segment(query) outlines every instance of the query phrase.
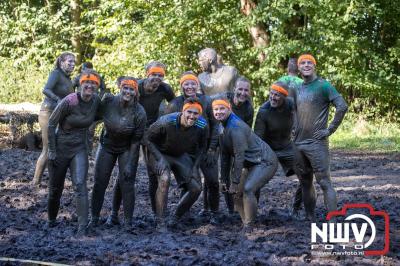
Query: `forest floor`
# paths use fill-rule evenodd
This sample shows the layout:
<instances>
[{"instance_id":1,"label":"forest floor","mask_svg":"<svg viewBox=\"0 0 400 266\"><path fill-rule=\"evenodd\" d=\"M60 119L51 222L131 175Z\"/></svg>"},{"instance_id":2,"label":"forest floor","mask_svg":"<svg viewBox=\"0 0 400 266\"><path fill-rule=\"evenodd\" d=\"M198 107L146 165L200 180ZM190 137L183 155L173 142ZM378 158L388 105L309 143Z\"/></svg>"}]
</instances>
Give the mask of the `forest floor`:
<instances>
[{"instance_id":1,"label":"forest floor","mask_svg":"<svg viewBox=\"0 0 400 266\"><path fill-rule=\"evenodd\" d=\"M377 210L387 211L390 218L390 250L385 256L345 255L328 255L311 251L311 227L310 222L290 218L287 213L291 205L293 194L298 184L296 176L284 177L281 171L263 188L259 205L259 212L255 230L250 233L241 233L241 223L239 217L228 215L223 197L220 197L220 225L210 225L207 219L197 215L202 207L202 195L183 220L181 228L164 232L157 231L152 220L150 204L147 194L148 188L147 174L142 159L140 163L136 182L137 194L135 212L136 228L128 233L121 227L108 228L104 225L99 226L92 235L80 238L75 237L77 222L74 218L75 208L72 185L67 177L58 217L59 225L51 229L46 228L47 186L48 176L46 170L42 186L37 188L31 184L36 161L40 151L29 152L24 150L4 148L0 152L0 265L13 265L17 263L5 263L6 258L13 258L76 265L129 265L133 264L170 265L204 265L286 265L290 264L331 265L353 265L357 264L370 265L383 264L400 266L400 153L379 153L360 151L333 150L331 154L331 172L334 185L336 187L339 207L343 207L344 203L369 203ZM316 185L318 197L317 204L317 215L319 224L325 220L325 211L322 190ZM169 209L174 211L179 195L179 190L173 182L169 194ZM110 212L112 196L112 181L106 193L102 216L106 217ZM377 218L377 249L383 248L383 219ZM93 159L90 163L88 184L90 196L93 184ZM335 251L342 251L340 247L335 247ZM115 168L113 174L114 180L117 173Z\"/></svg>"}]
</instances>

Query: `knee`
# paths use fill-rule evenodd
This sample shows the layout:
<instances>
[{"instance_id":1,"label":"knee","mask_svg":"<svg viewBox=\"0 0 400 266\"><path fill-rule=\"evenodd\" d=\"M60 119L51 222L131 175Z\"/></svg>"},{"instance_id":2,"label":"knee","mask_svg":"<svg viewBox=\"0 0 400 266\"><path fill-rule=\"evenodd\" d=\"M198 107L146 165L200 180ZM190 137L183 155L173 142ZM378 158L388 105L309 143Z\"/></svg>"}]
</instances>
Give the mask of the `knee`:
<instances>
[{"instance_id":1,"label":"knee","mask_svg":"<svg viewBox=\"0 0 400 266\"><path fill-rule=\"evenodd\" d=\"M247 184L246 184L243 189L243 194L246 198L247 197L255 196L255 191L253 187L251 185Z\"/></svg>"},{"instance_id":2,"label":"knee","mask_svg":"<svg viewBox=\"0 0 400 266\"><path fill-rule=\"evenodd\" d=\"M87 196L87 190L86 183L84 182L80 183L78 183L74 185L74 192L75 192L77 197L82 197Z\"/></svg>"},{"instance_id":3,"label":"knee","mask_svg":"<svg viewBox=\"0 0 400 266\"><path fill-rule=\"evenodd\" d=\"M162 175L158 177L158 186L162 188L166 188L168 187L170 182L170 178L169 175L168 175L164 173L163 175L162 173Z\"/></svg>"},{"instance_id":4,"label":"knee","mask_svg":"<svg viewBox=\"0 0 400 266\"><path fill-rule=\"evenodd\" d=\"M197 182L193 180L192 179L191 184L189 188L189 191L193 194L200 194L201 192L201 185Z\"/></svg>"},{"instance_id":5,"label":"knee","mask_svg":"<svg viewBox=\"0 0 400 266\"><path fill-rule=\"evenodd\" d=\"M333 186L331 181L329 177L329 175L320 175L316 173L316 176L317 182L320 186L323 191L333 189Z\"/></svg>"}]
</instances>

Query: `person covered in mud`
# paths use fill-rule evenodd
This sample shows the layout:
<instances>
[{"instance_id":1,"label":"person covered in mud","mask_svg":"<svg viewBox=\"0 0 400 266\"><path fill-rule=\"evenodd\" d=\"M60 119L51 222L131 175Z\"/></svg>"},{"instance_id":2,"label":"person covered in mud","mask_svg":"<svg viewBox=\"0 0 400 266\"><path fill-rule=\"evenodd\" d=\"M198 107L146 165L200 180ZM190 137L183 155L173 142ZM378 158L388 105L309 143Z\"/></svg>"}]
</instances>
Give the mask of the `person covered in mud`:
<instances>
[{"instance_id":1,"label":"person covered in mud","mask_svg":"<svg viewBox=\"0 0 400 266\"><path fill-rule=\"evenodd\" d=\"M119 82L120 93L115 96L107 93L102 100L99 111L99 118L103 120L104 124L96 157L94 180L94 184L91 201L91 213L92 215L90 225L95 227L99 222L100 213L104 200L104 195L109 182L112 171L118 160L119 174L115 186L118 186L122 196L124 215L124 224L127 229L131 228L135 201L135 181L138 164L140 143L144 133L146 124L146 114L143 107L138 102L138 83L136 79L131 77L125 77Z\"/></svg>"},{"instance_id":2,"label":"person covered in mud","mask_svg":"<svg viewBox=\"0 0 400 266\"><path fill-rule=\"evenodd\" d=\"M200 85L197 76L191 71L183 73L180 79L180 83L182 95L177 97L170 102L166 109L166 114L178 112L182 110L185 100L191 97L196 98L199 100L204 110L202 116L206 119L209 126L209 138L207 142L207 151L200 163L200 169L203 173L204 177L204 186L206 189L203 198L203 210L201 214L210 218L210 223L218 223L217 215L219 207L219 191L218 170L217 159L218 133L218 125L212 113L211 102L211 97L202 94L196 93ZM185 187L182 192L186 192ZM211 212L208 213L209 208Z\"/></svg>"},{"instance_id":3,"label":"person covered in mud","mask_svg":"<svg viewBox=\"0 0 400 266\"><path fill-rule=\"evenodd\" d=\"M341 123L347 111L348 107L344 99L330 83L316 74L316 60L311 54L303 54L298 59L298 64L299 70L304 81L300 87L296 90L292 90L296 111L296 116L295 135L294 139L295 145L295 166L298 173L302 189L303 200L307 219L315 220L316 195L313 180L314 175L324 194L324 202L328 212L333 211L337 209L337 196L330 177L328 137L335 132ZM328 127L329 108L331 104L335 107L335 115Z\"/></svg>"},{"instance_id":4,"label":"person covered in mud","mask_svg":"<svg viewBox=\"0 0 400 266\"><path fill-rule=\"evenodd\" d=\"M294 103L292 98L288 97L287 98L289 89L287 85L281 81L277 81L271 85L269 97L269 101L265 102L259 109L255 123L254 132L264 141L270 146L277 156L280 164L286 176L290 176L294 174L294 145L291 139L294 120ZM291 212L292 217L298 217L302 204L302 190L300 184L296 191Z\"/></svg>"},{"instance_id":5,"label":"person covered in mud","mask_svg":"<svg viewBox=\"0 0 400 266\"><path fill-rule=\"evenodd\" d=\"M236 68L222 64L218 64L218 57L217 53L214 49L210 48L205 48L198 53L198 62L202 71L198 77L200 82L201 88L205 95L214 96L218 94L222 94L228 92L233 92L236 80L238 76L238 72Z\"/></svg>"},{"instance_id":6,"label":"person covered in mud","mask_svg":"<svg viewBox=\"0 0 400 266\"><path fill-rule=\"evenodd\" d=\"M212 102L213 113L216 119L221 122L224 129L220 139L221 159L221 182L223 191L227 191L234 195L235 210L239 212L243 223L243 228L245 232L252 229L257 215L257 205L256 192L262 188L274 175L277 169L277 157L270 147L255 134L248 125L232 112L231 106L228 99L217 99Z\"/></svg>"},{"instance_id":7,"label":"person covered in mud","mask_svg":"<svg viewBox=\"0 0 400 266\"><path fill-rule=\"evenodd\" d=\"M65 97L71 93L73 93L73 85L70 77L75 67L75 55L69 52L63 52L56 60L54 69L50 74L43 90L45 97L41 105L38 119L41 130L42 138L42 151L36 163L35 174L34 172L33 182L35 185L39 185L42 179L43 173L47 165L48 153L48 122L51 114L59 102Z\"/></svg>"},{"instance_id":8,"label":"person covered in mud","mask_svg":"<svg viewBox=\"0 0 400 266\"><path fill-rule=\"evenodd\" d=\"M81 87L79 92L70 94L59 103L49 118L49 152L48 156L49 162L49 174L50 178L49 183L48 210L48 226L52 227L56 226L56 218L58 213L67 170L69 169L70 174L75 193L78 222L78 229L77 233L79 236L87 234L88 212L88 193L87 188L88 158L87 135L88 129L95 119L96 114L100 103L100 99L95 93L100 83L100 78L98 74L94 72L87 72L82 75L80 81Z\"/></svg>"},{"instance_id":9,"label":"person covered in mud","mask_svg":"<svg viewBox=\"0 0 400 266\"><path fill-rule=\"evenodd\" d=\"M79 89L80 87L79 81L82 74L83 73L89 70L94 70L93 65L91 62L84 62L81 67L81 71L73 80L73 88L75 89ZM98 93L101 100L105 93L109 93L110 92L106 87L106 85L102 76L100 76L100 84Z\"/></svg>"},{"instance_id":10,"label":"person covered in mud","mask_svg":"<svg viewBox=\"0 0 400 266\"><path fill-rule=\"evenodd\" d=\"M285 83L289 90L289 91L297 88L301 85L303 81L302 79L298 77L298 73L297 58L290 58L288 62L287 69L287 75L283 76L278 79L279 82Z\"/></svg>"},{"instance_id":11,"label":"person covered in mud","mask_svg":"<svg viewBox=\"0 0 400 266\"><path fill-rule=\"evenodd\" d=\"M157 225L161 228L165 228L165 213L167 205L168 193L171 175L171 170L174 175L178 185L185 188L186 193L181 197L173 216L167 225L174 227L178 225L179 220L190 208L198 198L201 192L201 186L196 175L198 166L203 158L203 154L207 146L208 133L209 131L206 119L201 116L203 112L203 108L199 100L195 98L186 98L181 112L177 112L165 115L159 118L155 123L151 125L147 132L146 143L150 152L149 161L150 169L157 175L157 189L155 195L155 213L157 221Z\"/></svg>"},{"instance_id":12,"label":"person covered in mud","mask_svg":"<svg viewBox=\"0 0 400 266\"><path fill-rule=\"evenodd\" d=\"M240 75L236 81L233 93L227 92L227 98L229 99L232 109L233 113L234 113L240 118L251 128L253 123L254 114L254 110L251 97L251 85L250 81L246 78Z\"/></svg>"}]
</instances>

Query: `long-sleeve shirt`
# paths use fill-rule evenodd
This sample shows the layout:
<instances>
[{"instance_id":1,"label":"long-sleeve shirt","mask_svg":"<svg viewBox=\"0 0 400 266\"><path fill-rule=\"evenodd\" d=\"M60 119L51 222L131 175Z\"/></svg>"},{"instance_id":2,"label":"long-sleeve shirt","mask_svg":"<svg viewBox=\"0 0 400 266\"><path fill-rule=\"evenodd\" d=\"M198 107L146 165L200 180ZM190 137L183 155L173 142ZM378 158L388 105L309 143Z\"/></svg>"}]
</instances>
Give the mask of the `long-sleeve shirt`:
<instances>
[{"instance_id":1,"label":"long-sleeve shirt","mask_svg":"<svg viewBox=\"0 0 400 266\"><path fill-rule=\"evenodd\" d=\"M95 94L89 102L83 101L79 93L72 93L66 97L56 106L49 119L48 131L49 139L49 151L57 151L57 156L73 156L77 152L87 148L87 130L94 120L100 103L100 98Z\"/></svg>"},{"instance_id":2,"label":"long-sleeve shirt","mask_svg":"<svg viewBox=\"0 0 400 266\"><path fill-rule=\"evenodd\" d=\"M74 91L73 88L72 82L69 76L65 72L58 68L55 68L50 74L46 84L44 85L43 93L45 96L41 106L41 110L46 110L53 111L56 106L58 101L59 101Z\"/></svg>"},{"instance_id":3,"label":"long-sleeve shirt","mask_svg":"<svg viewBox=\"0 0 400 266\"><path fill-rule=\"evenodd\" d=\"M133 103L125 108L121 104L120 94L116 96L108 95L102 100L100 107L99 116L104 122L104 126L100 138L100 142L104 148L110 152L117 153L122 153L130 148L131 144L140 142L144 134L146 123L146 114L143 107L138 103Z\"/></svg>"},{"instance_id":4,"label":"long-sleeve shirt","mask_svg":"<svg viewBox=\"0 0 400 266\"><path fill-rule=\"evenodd\" d=\"M249 126L236 115L232 112L230 115L222 124L224 128L220 141L221 151L221 180L225 182L230 179L232 183L239 183L241 177L242 169L249 166L259 164L268 158L268 154L273 154L271 148L254 133ZM231 164L233 160L232 172L231 169Z\"/></svg>"},{"instance_id":5,"label":"long-sleeve shirt","mask_svg":"<svg viewBox=\"0 0 400 266\"><path fill-rule=\"evenodd\" d=\"M230 102L231 103L232 111L247 124L251 128L253 123L254 113L254 109L252 103L248 100L243 103L239 105L235 105L234 102L234 93L227 93L226 95Z\"/></svg>"},{"instance_id":6,"label":"long-sleeve shirt","mask_svg":"<svg viewBox=\"0 0 400 266\"><path fill-rule=\"evenodd\" d=\"M271 106L269 101L265 102L259 109L256 119L255 123L254 132L263 140L275 151L284 149L291 144L291 138L292 130L294 119L294 104L292 98L287 97L281 106L276 108Z\"/></svg>"}]
</instances>

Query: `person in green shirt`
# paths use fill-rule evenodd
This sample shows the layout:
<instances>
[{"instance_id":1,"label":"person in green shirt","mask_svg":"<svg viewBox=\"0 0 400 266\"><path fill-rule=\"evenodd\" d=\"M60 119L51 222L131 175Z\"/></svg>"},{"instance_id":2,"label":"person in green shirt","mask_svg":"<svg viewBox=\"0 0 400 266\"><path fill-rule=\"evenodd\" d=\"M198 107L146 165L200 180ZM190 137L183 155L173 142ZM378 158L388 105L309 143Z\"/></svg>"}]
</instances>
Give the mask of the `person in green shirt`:
<instances>
[{"instance_id":1,"label":"person in green shirt","mask_svg":"<svg viewBox=\"0 0 400 266\"><path fill-rule=\"evenodd\" d=\"M333 211L337 209L337 196L330 177L328 137L336 131L343 119L348 107L342 96L338 92L327 80L317 76L316 71L316 60L311 54L304 54L298 58L298 67L304 81L301 86L291 92L294 99L296 114L296 119L294 139L295 147L295 167L299 177L302 189L303 200L307 219L311 220L315 220L315 210L316 202L315 189L313 183L313 176L315 176L317 182L323 191L324 197L324 202L328 212ZM335 114L333 119L328 126L329 108L332 103L335 108Z\"/></svg>"},{"instance_id":2,"label":"person in green shirt","mask_svg":"<svg viewBox=\"0 0 400 266\"><path fill-rule=\"evenodd\" d=\"M281 82L283 83L291 90L300 86L303 82L303 80L302 79L298 77L298 73L297 60L296 58L290 58L288 62L287 69L287 75L283 76L277 80L279 81L277 82Z\"/></svg>"}]
</instances>

